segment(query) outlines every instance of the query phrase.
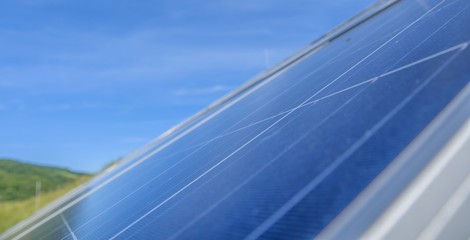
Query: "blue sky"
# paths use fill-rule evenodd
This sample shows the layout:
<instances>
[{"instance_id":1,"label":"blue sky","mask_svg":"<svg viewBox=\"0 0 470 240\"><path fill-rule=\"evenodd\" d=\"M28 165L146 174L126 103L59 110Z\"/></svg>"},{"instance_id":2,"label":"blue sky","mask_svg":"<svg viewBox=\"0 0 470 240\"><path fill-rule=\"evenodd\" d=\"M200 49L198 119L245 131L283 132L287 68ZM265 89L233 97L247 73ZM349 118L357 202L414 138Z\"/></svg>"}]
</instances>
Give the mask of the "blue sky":
<instances>
[{"instance_id":1,"label":"blue sky","mask_svg":"<svg viewBox=\"0 0 470 240\"><path fill-rule=\"evenodd\" d=\"M234 89L271 65L275 64L374 2L373 0L239 0L235 1L221 0L158 0L1 0L0 8L0 157L17 159L29 162L67 167L74 170L91 172L143 145L163 132ZM269 57L265 60L265 48Z\"/></svg>"}]
</instances>

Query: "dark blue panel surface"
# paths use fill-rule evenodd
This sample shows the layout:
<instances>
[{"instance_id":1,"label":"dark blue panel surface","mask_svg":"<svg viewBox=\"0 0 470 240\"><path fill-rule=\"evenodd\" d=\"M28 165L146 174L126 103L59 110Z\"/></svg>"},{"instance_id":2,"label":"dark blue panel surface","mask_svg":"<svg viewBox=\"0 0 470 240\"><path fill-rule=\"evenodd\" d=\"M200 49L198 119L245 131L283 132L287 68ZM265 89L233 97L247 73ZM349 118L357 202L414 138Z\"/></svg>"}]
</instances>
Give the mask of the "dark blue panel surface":
<instances>
[{"instance_id":1,"label":"dark blue panel surface","mask_svg":"<svg viewBox=\"0 0 470 240\"><path fill-rule=\"evenodd\" d=\"M470 2L466 0L409 0L399 2L332 41L327 45L194 121L151 147L144 154L91 185L88 191L66 203L46 217L27 227L18 235L25 238L102 239L238 239L275 238L286 239L314 237L351 203L446 106L470 80L470 55L467 48L470 38Z\"/></svg>"}]
</instances>

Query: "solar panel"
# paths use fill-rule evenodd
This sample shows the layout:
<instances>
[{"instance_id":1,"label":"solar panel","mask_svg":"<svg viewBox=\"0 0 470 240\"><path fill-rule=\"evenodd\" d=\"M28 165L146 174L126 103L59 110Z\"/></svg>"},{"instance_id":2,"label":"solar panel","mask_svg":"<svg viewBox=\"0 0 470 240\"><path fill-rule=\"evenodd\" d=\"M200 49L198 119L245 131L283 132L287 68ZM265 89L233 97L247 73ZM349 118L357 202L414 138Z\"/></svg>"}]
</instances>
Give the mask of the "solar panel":
<instances>
[{"instance_id":1,"label":"solar panel","mask_svg":"<svg viewBox=\"0 0 470 240\"><path fill-rule=\"evenodd\" d=\"M352 21L309 46L291 59L258 78L239 91L169 132L134 155L125 164L58 202L5 234L2 238L29 239L188 239L242 239L275 238L284 239L311 238L317 236L363 193L455 98L469 84L470 56L467 48L470 40L470 30L465 27L470 21L470 2L463 0L405 0L382 2Z\"/></svg>"}]
</instances>

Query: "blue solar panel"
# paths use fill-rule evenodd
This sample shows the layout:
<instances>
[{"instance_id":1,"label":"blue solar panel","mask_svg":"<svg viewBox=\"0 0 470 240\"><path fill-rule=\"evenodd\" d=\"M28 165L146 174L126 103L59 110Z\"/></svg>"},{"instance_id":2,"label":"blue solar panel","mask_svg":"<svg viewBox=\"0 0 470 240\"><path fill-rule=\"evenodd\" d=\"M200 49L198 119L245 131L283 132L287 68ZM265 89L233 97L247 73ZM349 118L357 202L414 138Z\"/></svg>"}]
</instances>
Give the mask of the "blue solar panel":
<instances>
[{"instance_id":1,"label":"blue solar panel","mask_svg":"<svg viewBox=\"0 0 470 240\"><path fill-rule=\"evenodd\" d=\"M316 236L346 208L423 130L469 82L470 76L468 44L470 39L470 30L466 27L470 21L470 2L465 0L409 0L396 3L351 29L327 41L296 61L207 112L153 144L134 159L90 185L80 194L56 206L38 219L27 223L10 237L41 239L252 239L265 238L276 239L311 238Z\"/></svg>"}]
</instances>

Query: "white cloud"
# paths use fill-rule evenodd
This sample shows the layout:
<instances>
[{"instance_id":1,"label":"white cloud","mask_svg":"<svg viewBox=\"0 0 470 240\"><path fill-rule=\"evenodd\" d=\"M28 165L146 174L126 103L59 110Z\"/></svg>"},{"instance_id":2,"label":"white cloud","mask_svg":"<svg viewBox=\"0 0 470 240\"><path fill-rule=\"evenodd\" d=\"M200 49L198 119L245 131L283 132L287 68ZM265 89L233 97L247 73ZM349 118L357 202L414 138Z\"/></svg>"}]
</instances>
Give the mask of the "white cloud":
<instances>
[{"instance_id":1,"label":"white cloud","mask_svg":"<svg viewBox=\"0 0 470 240\"><path fill-rule=\"evenodd\" d=\"M39 107L40 112L41 111L48 112L65 111L69 110L73 108L70 104L59 104L55 105L50 105Z\"/></svg>"},{"instance_id":2,"label":"white cloud","mask_svg":"<svg viewBox=\"0 0 470 240\"><path fill-rule=\"evenodd\" d=\"M130 84L133 86L142 83L180 80L189 76L227 70L241 72L251 71L264 68L264 48L275 48L271 46L246 46L242 44L236 45L213 42L207 43L194 43L190 40L183 42L174 42L175 39L189 39L195 34L194 29L159 29L155 31L145 30L129 33L124 36L113 36L90 33L60 34L53 31L49 32L43 32L23 33L19 31L15 33L24 37L31 35L40 42L55 42L62 48L56 51L50 49L46 46L39 46L35 49L38 53L30 56L26 50L30 46L6 41L5 45L13 44L16 48L7 54L14 56L25 56L26 60L36 62L35 64L20 66L0 66L0 80L0 86L19 89L32 89L36 92L47 91L52 92L78 91L82 89L100 89ZM69 42L79 42L81 51L77 51L73 48L68 48ZM243 35L257 34L248 30L245 32L228 32L225 34ZM199 38L204 38L200 35L211 35L211 32L199 34ZM44 56L48 61L43 62L41 58L34 56ZM241 83L247 79L240 79ZM209 40L214 36L208 36ZM282 50L276 52L286 52Z\"/></svg>"}]
</instances>

